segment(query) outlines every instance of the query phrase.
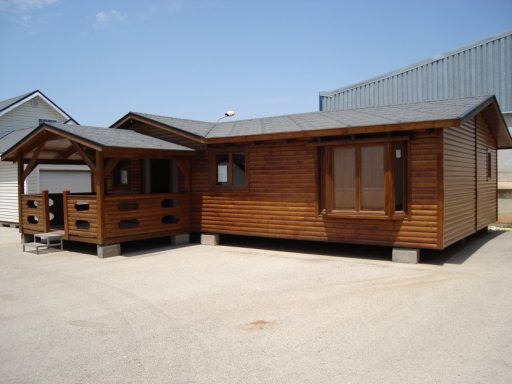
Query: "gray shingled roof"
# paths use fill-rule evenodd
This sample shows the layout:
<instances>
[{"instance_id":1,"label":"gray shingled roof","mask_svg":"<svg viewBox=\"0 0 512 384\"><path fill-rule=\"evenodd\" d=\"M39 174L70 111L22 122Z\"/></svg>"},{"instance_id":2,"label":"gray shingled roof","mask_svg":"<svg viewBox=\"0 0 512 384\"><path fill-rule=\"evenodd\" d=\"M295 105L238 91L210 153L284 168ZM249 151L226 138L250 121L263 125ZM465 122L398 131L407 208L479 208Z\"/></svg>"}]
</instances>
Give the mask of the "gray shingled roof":
<instances>
[{"instance_id":1,"label":"gray shingled roof","mask_svg":"<svg viewBox=\"0 0 512 384\"><path fill-rule=\"evenodd\" d=\"M330 129L360 127L454 119L462 118L493 96L479 96L458 99L442 100L387 106L374 107L326 112L316 112L306 113L215 123L181 119L145 114L133 113L159 122L169 126L207 139L212 138L223 138L254 135L300 132Z\"/></svg>"},{"instance_id":2,"label":"gray shingled roof","mask_svg":"<svg viewBox=\"0 0 512 384\"><path fill-rule=\"evenodd\" d=\"M4 100L0 101L0 112L12 105L29 96L35 92L37 91L33 91L19 96L14 97Z\"/></svg>"},{"instance_id":3,"label":"gray shingled roof","mask_svg":"<svg viewBox=\"0 0 512 384\"><path fill-rule=\"evenodd\" d=\"M119 130L100 127L82 126L59 123L46 123L42 126L48 126L64 132L98 145L108 147L116 147L142 149L168 150L187 151L192 151L192 149L133 131L129 130Z\"/></svg>"},{"instance_id":4,"label":"gray shingled roof","mask_svg":"<svg viewBox=\"0 0 512 384\"><path fill-rule=\"evenodd\" d=\"M185 132L190 133L199 137L205 137L213 125L213 123L201 121L184 119L144 113L132 112L132 113L149 119L162 124L181 130Z\"/></svg>"},{"instance_id":5,"label":"gray shingled roof","mask_svg":"<svg viewBox=\"0 0 512 384\"><path fill-rule=\"evenodd\" d=\"M8 149L12 147L32 132L37 127L33 127L31 128L23 129L14 131L4 136L0 139L0 155L6 151Z\"/></svg>"},{"instance_id":6,"label":"gray shingled roof","mask_svg":"<svg viewBox=\"0 0 512 384\"><path fill-rule=\"evenodd\" d=\"M471 98L426 102L389 106L375 107L328 112L316 112L247 120L220 123L215 125L206 138L214 138L238 136L310 131L329 129L371 126L453 119L460 118L474 109L490 97L473 97Z\"/></svg>"}]
</instances>

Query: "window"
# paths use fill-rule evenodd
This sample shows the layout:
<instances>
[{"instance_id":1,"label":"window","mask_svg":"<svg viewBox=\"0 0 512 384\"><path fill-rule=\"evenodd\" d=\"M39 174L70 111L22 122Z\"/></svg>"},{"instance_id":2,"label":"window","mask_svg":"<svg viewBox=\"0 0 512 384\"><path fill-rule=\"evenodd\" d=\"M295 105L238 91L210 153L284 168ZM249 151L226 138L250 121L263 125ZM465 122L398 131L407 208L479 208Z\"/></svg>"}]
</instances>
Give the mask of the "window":
<instances>
[{"instance_id":1,"label":"window","mask_svg":"<svg viewBox=\"0 0 512 384\"><path fill-rule=\"evenodd\" d=\"M58 121L54 119L49 119L39 118L39 125L45 123L55 123Z\"/></svg>"},{"instance_id":2,"label":"window","mask_svg":"<svg viewBox=\"0 0 512 384\"><path fill-rule=\"evenodd\" d=\"M223 187L242 188L246 186L246 153L230 152L228 153L218 153L214 155L214 171L212 172L214 176L214 185L217 187Z\"/></svg>"},{"instance_id":3,"label":"window","mask_svg":"<svg viewBox=\"0 0 512 384\"><path fill-rule=\"evenodd\" d=\"M129 182L129 164L127 160L123 160L118 163L115 168L113 172L113 186L116 187L128 186Z\"/></svg>"},{"instance_id":4,"label":"window","mask_svg":"<svg viewBox=\"0 0 512 384\"><path fill-rule=\"evenodd\" d=\"M345 145L329 146L324 148L324 206L326 214L339 215L375 215L384 217L403 216L407 209L407 145L404 139L400 141L384 142L349 143Z\"/></svg>"}]
</instances>

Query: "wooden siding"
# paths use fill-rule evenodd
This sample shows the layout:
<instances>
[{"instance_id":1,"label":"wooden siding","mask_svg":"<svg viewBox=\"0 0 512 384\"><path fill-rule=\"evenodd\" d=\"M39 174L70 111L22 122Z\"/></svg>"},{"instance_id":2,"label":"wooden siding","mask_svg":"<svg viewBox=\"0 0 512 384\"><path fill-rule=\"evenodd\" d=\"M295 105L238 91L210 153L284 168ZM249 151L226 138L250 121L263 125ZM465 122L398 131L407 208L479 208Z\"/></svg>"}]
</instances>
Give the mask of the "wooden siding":
<instances>
[{"instance_id":1,"label":"wooden siding","mask_svg":"<svg viewBox=\"0 0 512 384\"><path fill-rule=\"evenodd\" d=\"M197 149L205 147L203 144L187 139L187 138L160 127L135 121L130 124L126 124L125 128L147 135L187 147Z\"/></svg>"},{"instance_id":2,"label":"wooden siding","mask_svg":"<svg viewBox=\"0 0 512 384\"><path fill-rule=\"evenodd\" d=\"M21 212L23 233L31 234L48 232L50 228L49 223L48 194L46 191L41 194L23 195L21 197Z\"/></svg>"},{"instance_id":3,"label":"wooden siding","mask_svg":"<svg viewBox=\"0 0 512 384\"><path fill-rule=\"evenodd\" d=\"M445 129L443 134L444 144L444 222L443 247L446 247L470 235L496 221L497 217L497 158L496 141L491 131L482 117L480 114L459 127ZM489 152L491 157L491 177L487 178L487 158Z\"/></svg>"},{"instance_id":4,"label":"wooden siding","mask_svg":"<svg viewBox=\"0 0 512 384\"><path fill-rule=\"evenodd\" d=\"M72 195L64 192L64 198L63 202L64 206L65 229L66 239L71 240L93 243L97 243L97 229L98 225L97 216L98 215L97 204L95 195Z\"/></svg>"},{"instance_id":5,"label":"wooden siding","mask_svg":"<svg viewBox=\"0 0 512 384\"><path fill-rule=\"evenodd\" d=\"M106 196L104 204L105 216L105 243L114 243L156 237L168 236L190 232L190 200L188 194L149 194L122 196Z\"/></svg>"},{"instance_id":6,"label":"wooden siding","mask_svg":"<svg viewBox=\"0 0 512 384\"><path fill-rule=\"evenodd\" d=\"M410 154L409 158L410 180L409 197L410 217L401 220L329 218L319 213L319 200L317 152L318 148L302 142L270 142L248 146L247 166L249 182L248 190L244 192L211 190L209 184L209 173L208 155L192 159L191 179L192 187L192 230L200 232L311 240L339 242L407 246L423 248L438 248L438 174L437 167L440 154L438 130L431 133L415 133L410 141Z\"/></svg>"},{"instance_id":7,"label":"wooden siding","mask_svg":"<svg viewBox=\"0 0 512 384\"><path fill-rule=\"evenodd\" d=\"M475 129L474 120L470 120L461 126L456 128L443 129L444 167L444 238L443 243L444 247L448 246L461 239L470 235L475 232L476 215L475 158Z\"/></svg>"},{"instance_id":8,"label":"wooden siding","mask_svg":"<svg viewBox=\"0 0 512 384\"><path fill-rule=\"evenodd\" d=\"M496 141L491 131L486 123L481 116L478 116L476 121L477 123L477 133L476 135L477 151L477 218L476 229L479 230L493 223L497 220L497 183L496 170L497 160ZM487 178L487 153L490 153L491 165L491 177Z\"/></svg>"},{"instance_id":9,"label":"wooden siding","mask_svg":"<svg viewBox=\"0 0 512 384\"><path fill-rule=\"evenodd\" d=\"M143 160L129 160L129 166L128 173L129 173L127 186L113 186L113 172L106 177L106 192L109 194L121 194L130 193L137 194L143 192L143 185L142 181L143 177L143 171L144 167Z\"/></svg>"}]
</instances>

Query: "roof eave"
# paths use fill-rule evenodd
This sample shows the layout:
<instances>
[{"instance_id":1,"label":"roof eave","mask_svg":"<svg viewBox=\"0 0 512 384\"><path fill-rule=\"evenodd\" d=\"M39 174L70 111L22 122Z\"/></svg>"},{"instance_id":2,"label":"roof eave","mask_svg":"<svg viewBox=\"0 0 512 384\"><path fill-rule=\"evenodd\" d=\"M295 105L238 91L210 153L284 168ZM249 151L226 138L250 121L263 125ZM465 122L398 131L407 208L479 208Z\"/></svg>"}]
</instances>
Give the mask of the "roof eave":
<instances>
[{"instance_id":1,"label":"roof eave","mask_svg":"<svg viewBox=\"0 0 512 384\"><path fill-rule=\"evenodd\" d=\"M80 124L74 119L55 103L42 92L38 90L35 90L24 97L14 102L0 111L0 116L1 116L11 111L17 107L21 104L37 96L41 97L44 101L60 114L68 121L70 120L74 121L78 125Z\"/></svg>"},{"instance_id":2,"label":"roof eave","mask_svg":"<svg viewBox=\"0 0 512 384\"><path fill-rule=\"evenodd\" d=\"M51 126L46 123L42 123L42 124L29 134L20 141L10 148L5 151L2 155L2 161L16 161L18 153L21 149L23 147L28 143L33 140L38 136L45 133L46 131L82 144L96 151L101 151L105 147L100 144L84 138L80 136L67 132L55 127Z\"/></svg>"},{"instance_id":3,"label":"roof eave","mask_svg":"<svg viewBox=\"0 0 512 384\"><path fill-rule=\"evenodd\" d=\"M333 128L326 129L276 133L226 137L218 138L206 138L206 144L216 144L242 142L262 141L286 139L309 138L314 138L324 136L331 136L348 135L370 133L383 133L396 131L397 132L404 131L430 129L439 129L459 126L461 120L457 119L438 120L404 123L381 125L365 126L355 127Z\"/></svg>"},{"instance_id":4,"label":"roof eave","mask_svg":"<svg viewBox=\"0 0 512 384\"><path fill-rule=\"evenodd\" d=\"M116 129L120 127L129 121L132 120L138 121L142 123L154 125L162 129L171 131L171 132L184 138L195 142L201 144L205 144L205 139L202 137L189 132L184 131L180 129L163 123L138 114L133 112L129 112L124 116L109 127Z\"/></svg>"},{"instance_id":5,"label":"roof eave","mask_svg":"<svg viewBox=\"0 0 512 384\"><path fill-rule=\"evenodd\" d=\"M479 114L483 112L489 108L492 108L494 113L497 117L497 121L499 126L497 127L498 131L496 135L497 149L512 149L512 137L502 114L500 109L499 104L495 96L490 96L480 104L459 117L461 124L473 118ZM504 137L498 136L498 135L500 131Z\"/></svg>"}]
</instances>

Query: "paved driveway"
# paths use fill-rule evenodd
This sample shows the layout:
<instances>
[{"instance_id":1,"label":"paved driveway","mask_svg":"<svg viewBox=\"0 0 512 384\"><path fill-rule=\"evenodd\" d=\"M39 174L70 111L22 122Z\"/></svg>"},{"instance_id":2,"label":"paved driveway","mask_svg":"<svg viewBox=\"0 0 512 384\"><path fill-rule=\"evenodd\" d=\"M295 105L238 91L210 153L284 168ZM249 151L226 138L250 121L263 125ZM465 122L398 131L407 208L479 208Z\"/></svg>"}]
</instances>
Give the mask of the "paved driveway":
<instances>
[{"instance_id":1,"label":"paved driveway","mask_svg":"<svg viewBox=\"0 0 512 384\"><path fill-rule=\"evenodd\" d=\"M260 242L249 248L238 245L211 247L196 245L178 248L154 249L150 253L132 252L130 257L99 259L91 255L65 251L38 255L21 252L16 230L0 227L0 383L364 383L512 383L512 232L480 235L443 253L429 252L425 257L427 264L407 265L388 262L390 249L316 245L306 243Z\"/></svg>"}]
</instances>

